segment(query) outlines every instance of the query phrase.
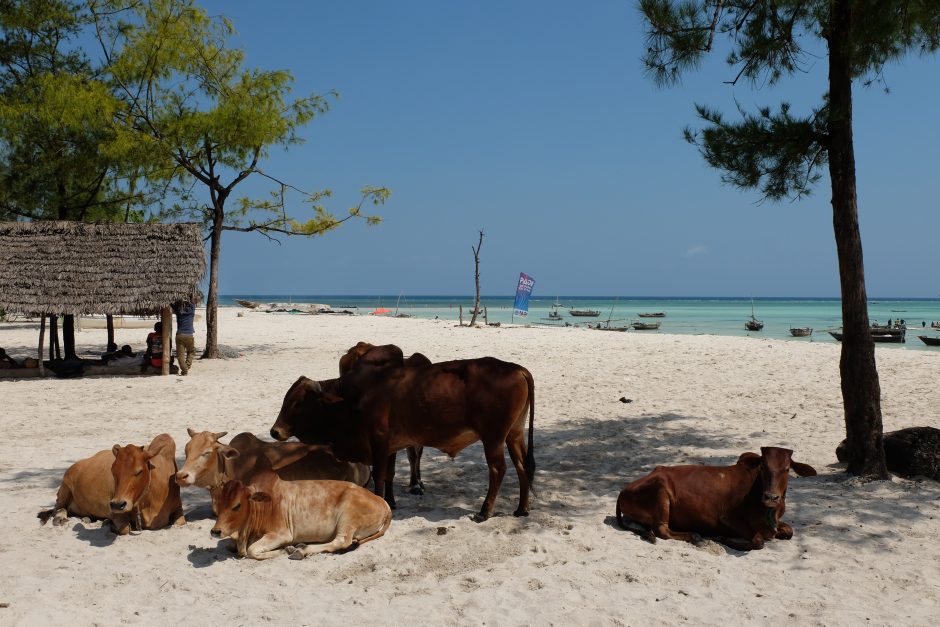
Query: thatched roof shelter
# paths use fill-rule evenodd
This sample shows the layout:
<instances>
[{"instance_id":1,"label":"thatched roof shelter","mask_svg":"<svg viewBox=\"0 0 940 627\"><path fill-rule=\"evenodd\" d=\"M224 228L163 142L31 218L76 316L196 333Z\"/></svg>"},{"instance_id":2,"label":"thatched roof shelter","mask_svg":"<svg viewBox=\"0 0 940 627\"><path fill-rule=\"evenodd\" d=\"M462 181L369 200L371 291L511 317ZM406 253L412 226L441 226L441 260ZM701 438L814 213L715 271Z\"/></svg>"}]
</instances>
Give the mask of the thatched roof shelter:
<instances>
[{"instance_id":1,"label":"thatched roof shelter","mask_svg":"<svg viewBox=\"0 0 940 627\"><path fill-rule=\"evenodd\" d=\"M200 226L196 224L132 224L118 223L92 224L64 221L0 222L0 309L11 313L63 315L104 314L157 314L174 302L187 299L194 293L205 272L206 260Z\"/></svg>"}]
</instances>

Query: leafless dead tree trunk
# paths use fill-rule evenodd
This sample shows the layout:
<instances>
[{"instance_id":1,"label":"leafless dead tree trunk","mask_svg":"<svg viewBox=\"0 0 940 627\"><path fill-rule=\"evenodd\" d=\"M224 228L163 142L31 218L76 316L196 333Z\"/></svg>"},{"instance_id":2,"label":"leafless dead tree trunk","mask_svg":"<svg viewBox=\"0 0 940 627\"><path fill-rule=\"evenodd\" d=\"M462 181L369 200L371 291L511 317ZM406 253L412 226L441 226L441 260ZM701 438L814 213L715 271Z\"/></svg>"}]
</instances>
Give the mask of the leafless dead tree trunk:
<instances>
[{"instance_id":1,"label":"leafless dead tree trunk","mask_svg":"<svg viewBox=\"0 0 940 627\"><path fill-rule=\"evenodd\" d=\"M475 324L480 307L480 281L479 264L480 258L479 254L484 236L483 230L480 230L478 243L476 247L471 247L474 255L475 267L475 301L471 319L469 324L472 328Z\"/></svg>"}]
</instances>

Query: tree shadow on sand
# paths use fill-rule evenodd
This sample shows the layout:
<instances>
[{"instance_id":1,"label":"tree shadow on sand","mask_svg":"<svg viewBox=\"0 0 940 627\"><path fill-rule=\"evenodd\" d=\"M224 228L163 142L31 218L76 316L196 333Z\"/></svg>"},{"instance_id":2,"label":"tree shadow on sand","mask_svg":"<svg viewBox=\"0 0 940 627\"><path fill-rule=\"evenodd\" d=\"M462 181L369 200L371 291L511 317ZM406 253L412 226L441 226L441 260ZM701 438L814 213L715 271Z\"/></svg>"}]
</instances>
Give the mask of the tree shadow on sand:
<instances>
[{"instance_id":1,"label":"tree shadow on sand","mask_svg":"<svg viewBox=\"0 0 940 627\"><path fill-rule=\"evenodd\" d=\"M60 468L50 468L28 469L15 472L0 478L0 483L16 484L18 489L35 488L48 488L54 490L58 488L68 467L62 467ZM55 495L53 492L50 499L55 500Z\"/></svg>"}]
</instances>

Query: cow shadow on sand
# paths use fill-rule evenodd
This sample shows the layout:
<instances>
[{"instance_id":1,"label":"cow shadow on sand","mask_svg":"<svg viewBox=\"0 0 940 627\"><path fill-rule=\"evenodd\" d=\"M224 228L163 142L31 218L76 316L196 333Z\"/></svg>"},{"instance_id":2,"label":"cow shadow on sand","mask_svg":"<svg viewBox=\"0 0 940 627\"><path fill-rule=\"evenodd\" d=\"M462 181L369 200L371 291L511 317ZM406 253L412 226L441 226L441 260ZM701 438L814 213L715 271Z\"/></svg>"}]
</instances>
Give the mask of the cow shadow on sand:
<instances>
[{"instance_id":1,"label":"cow shadow on sand","mask_svg":"<svg viewBox=\"0 0 940 627\"><path fill-rule=\"evenodd\" d=\"M537 466L531 510L534 521L550 518L587 522L597 518L597 504L602 501L607 512L602 522L620 531L614 516L616 496L626 483L641 477L660 465L698 464L731 465L741 454L775 442L761 440L762 432L748 433L714 430L715 421L672 413L599 419L577 417L545 427L535 423L535 455ZM815 466L821 475L814 477L790 477L785 520L797 529L792 543L819 537L852 547L889 551L903 537L893 529L898 518L912 523L940 513L940 483L928 480L916 481L901 479L888 482L866 482L844 475L844 464L825 465L825 460L804 459L797 450L794 458ZM478 511L487 490L488 474L481 444L476 443L458 454L453 460L433 449L426 449L421 469L427 492L422 497L407 493L407 465L400 455L396 475L396 519L423 518L434 524L469 517ZM507 470L496 504L496 516L511 516L518 502L518 480L507 456ZM730 555L747 555L721 546Z\"/></svg>"},{"instance_id":2,"label":"cow shadow on sand","mask_svg":"<svg viewBox=\"0 0 940 627\"><path fill-rule=\"evenodd\" d=\"M218 562L237 558L233 541L227 539L218 541L217 546L212 548L193 545L189 545L189 551L187 558L194 568L206 568L211 566Z\"/></svg>"},{"instance_id":3,"label":"cow shadow on sand","mask_svg":"<svg viewBox=\"0 0 940 627\"><path fill-rule=\"evenodd\" d=\"M103 521L99 527L90 527L82 522L76 523L72 529L75 532L78 539L86 542L93 547L102 548L110 546L114 543L117 537L111 529L109 521Z\"/></svg>"}]
</instances>

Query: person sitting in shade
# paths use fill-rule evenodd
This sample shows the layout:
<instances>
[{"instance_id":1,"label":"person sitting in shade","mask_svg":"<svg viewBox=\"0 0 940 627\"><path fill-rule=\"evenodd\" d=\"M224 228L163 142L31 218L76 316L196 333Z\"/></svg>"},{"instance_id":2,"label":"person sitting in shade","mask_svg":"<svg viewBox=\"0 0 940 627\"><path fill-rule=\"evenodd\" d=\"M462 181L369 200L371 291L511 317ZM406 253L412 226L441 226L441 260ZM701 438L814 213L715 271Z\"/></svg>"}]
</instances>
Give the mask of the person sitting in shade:
<instances>
[{"instance_id":1,"label":"person sitting in shade","mask_svg":"<svg viewBox=\"0 0 940 627\"><path fill-rule=\"evenodd\" d=\"M20 368L21 366L18 362L8 355L4 349L0 347L0 369L7 369Z\"/></svg>"},{"instance_id":2,"label":"person sitting in shade","mask_svg":"<svg viewBox=\"0 0 940 627\"><path fill-rule=\"evenodd\" d=\"M162 368L164 350L162 338L162 323L156 321L153 332L149 333L146 340L147 348L144 355L144 363L142 368L142 372L146 370L148 366L152 366L158 369ZM171 352L171 348L167 353Z\"/></svg>"}]
</instances>

